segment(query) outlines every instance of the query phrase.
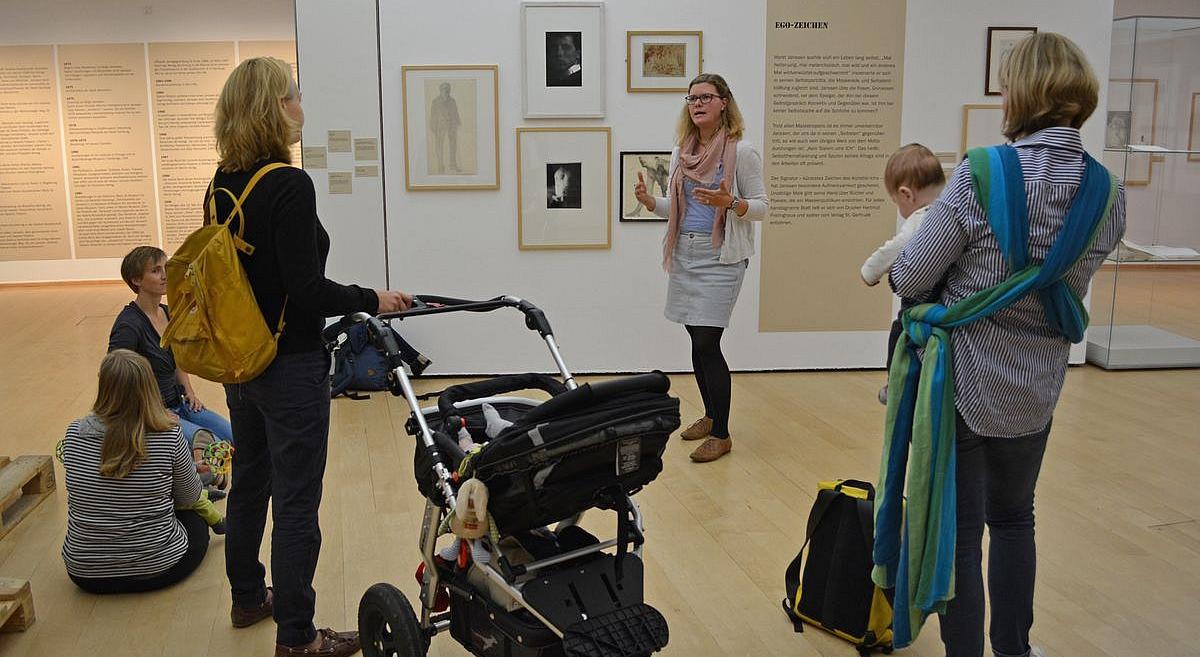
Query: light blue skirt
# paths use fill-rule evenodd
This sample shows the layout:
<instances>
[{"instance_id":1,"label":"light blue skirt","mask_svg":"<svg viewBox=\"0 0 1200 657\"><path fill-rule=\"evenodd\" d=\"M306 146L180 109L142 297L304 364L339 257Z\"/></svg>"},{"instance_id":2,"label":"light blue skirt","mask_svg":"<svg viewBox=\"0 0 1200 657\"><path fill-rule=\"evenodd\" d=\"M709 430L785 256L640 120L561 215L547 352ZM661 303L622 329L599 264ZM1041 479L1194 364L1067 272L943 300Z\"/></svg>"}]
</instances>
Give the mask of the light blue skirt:
<instances>
[{"instance_id":1,"label":"light blue skirt","mask_svg":"<svg viewBox=\"0 0 1200 657\"><path fill-rule=\"evenodd\" d=\"M710 234L706 233L685 232L680 235L673 254L669 276L668 291L664 315L669 321L691 326L728 327L733 309L739 294L749 260L723 265L719 260L719 249L713 246Z\"/></svg>"}]
</instances>

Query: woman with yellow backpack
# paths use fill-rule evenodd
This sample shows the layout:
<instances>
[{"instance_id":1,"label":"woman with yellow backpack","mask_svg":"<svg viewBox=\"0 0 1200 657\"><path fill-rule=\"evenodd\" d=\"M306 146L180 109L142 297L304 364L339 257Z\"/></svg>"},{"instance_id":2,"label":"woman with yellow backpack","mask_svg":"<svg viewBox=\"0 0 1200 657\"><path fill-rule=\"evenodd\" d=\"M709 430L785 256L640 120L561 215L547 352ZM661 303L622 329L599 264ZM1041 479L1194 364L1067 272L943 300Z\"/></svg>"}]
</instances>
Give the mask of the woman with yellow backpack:
<instances>
[{"instance_id":1,"label":"woman with yellow backpack","mask_svg":"<svg viewBox=\"0 0 1200 657\"><path fill-rule=\"evenodd\" d=\"M290 146L298 141L304 119L300 94L286 62L261 56L240 63L226 81L215 110L215 133L220 162L204 201L206 225L191 236L168 265L169 291L179 327L164 334L164 342L178 339L176 351L185 369L224 382L234 437L233 480L227 504L226 568L233 599L231 618L234 627L245 627L275 615L277 657L313 654L344 656L359 650L358 633L316 629L313 623L316 595L312 585L321 539L318 517L327 452L330 402L329 357L320 335L327 317L361 311L373 314L407 309L412 299L406 293L339 284L324 276L331 241L317 216L313 183L304 170L290 166ZM273 588L266 585L264 565L258 559L269 501L273 506L272 565ZM224 265L231 277L222 281L209 278L208 260ZM259 341L239 359L230 356L248 342ZM192 368L182 362L190 357L197 362Z\"/></svg>"}]
</instances>

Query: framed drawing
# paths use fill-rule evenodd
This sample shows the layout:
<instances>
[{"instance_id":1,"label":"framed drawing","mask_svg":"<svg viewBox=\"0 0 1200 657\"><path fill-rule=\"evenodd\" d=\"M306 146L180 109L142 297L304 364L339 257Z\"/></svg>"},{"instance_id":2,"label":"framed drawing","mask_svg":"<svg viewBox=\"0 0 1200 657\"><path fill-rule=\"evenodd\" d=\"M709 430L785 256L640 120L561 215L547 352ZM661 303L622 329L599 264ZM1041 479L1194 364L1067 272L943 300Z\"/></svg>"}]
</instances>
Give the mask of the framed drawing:
<instances>
[{"instance_id":1,"label":"framed drawing","mask_svg":"<svg viewBox=\"0 0 1200 657\"><path fill-rule=\"evenodd\" d=\"M620 193L619 220L625 222L646 222L667 221L646 208L634 197L633 190L640 173L650 195L662 197L667 195L667 187L669 175L670 151L623 151L620 155Z\"/></svg>"},{"instance_id":2,"label":"framed drawing","mask_svg":"<svg viewBox=\"0 0 1200 657\"><path fill-rule=\"evenodd\" d=\"M1114 161L1127 186L1144 186L1150 184L1152 175L1153 154L1143 152L1127 152L1130 146L1155 144L1157 129L1157 111L1159 80L1150 78L1109 79L1108 96L1108 110L1106 118L1105 148L1124 151L1124 162Z\"/></svg>"},{"instance_id":3,"label":"framed drawing","mask_svg":"<svg viewBox=\"0 0 1200 657\"><path fill-rule=\"evenodd\" d=\"M525 118L602 118L605 112L604 93L604 6L602 2L524 2L522 6L522 46L524 66L523 96Z\"/></svg>"},{"instance_id":4,"label":"framed drawing","mask_svg":"<svg viewBox=\"0 0 1200 657\"><path fill-rule=\"evenodd\" d=\"M550 249L608 249L611 244L611 133L609 127L517 128L518 243L521 250Z\"/></svg>"},{"instance_id":5,"label":"framed drawing","mask_svg":"<svg viewBox=\"0 0 1200 657\"><path fill-rule=\"evenodd\" d=\"M985 95L994 96L1001 95L999 69L1004 59L1016 44L1024 38L1037 33L1037 27L988 27L986 52L987 56L985 71Z\"/></svg>"},{"instance_id":6,"label":"framed drawing","mask_svg":"<svg viewBox=\"0 0 1200 657\"><path fill-rule=\"evenodd\" d=\"M402 83L406 189L410 191L467 190L498 189L500 181L498 115L498 67L494 65L472 66L402 66Z\"/></svg>"},{"instance_id":7,"label":"framed drawing","mask_svg":"<svg viewBox=\"0 0 1200 657\"><path fill-rule=\"evenodd\" d=\"M627 92L688 92L688 82L700 74L703 65L702 48L702 31L628 31L626 43Z\"/></svg>"},{"instance_id":8,"label":"framed drawing","mask_svg":"<svg viewBox=\"0 0 1200 657\"><path fill-rule=\"evenodd\" d=\"M959 158L965 157L967 151L971 148L993 145L1008 142L1002 133L1003 127L1003 106L996 104L963 104L962 133Z\"/></svg>"},{"instance_id":9,"label":"framed drawing","mask_svg":"<svg viewBox=\"0 0 1200 657\"><path fill-rule=\"evenodd\" d=\"M1188 151L1196 151L1200 150L1200 92L1194 92L1191 96L1188 139L1187 146ZM1192 162L1200 161L1200 153L1194 153L1190 152L1187 156L1187 161Z\"/></svg>"}]
</instances>

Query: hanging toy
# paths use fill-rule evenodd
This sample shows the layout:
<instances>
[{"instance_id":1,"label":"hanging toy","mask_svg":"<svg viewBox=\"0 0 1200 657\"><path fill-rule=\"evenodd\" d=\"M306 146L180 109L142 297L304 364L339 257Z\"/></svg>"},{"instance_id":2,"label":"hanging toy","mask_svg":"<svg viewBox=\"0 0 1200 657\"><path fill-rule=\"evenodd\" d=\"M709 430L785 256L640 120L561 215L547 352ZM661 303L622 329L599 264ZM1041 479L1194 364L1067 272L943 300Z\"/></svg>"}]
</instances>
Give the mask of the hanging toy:
<instances>
[{"instance_id":1,"label":"hanging toy","mask_svg":"<svg viewBox=\"0 0 1200 657\"><path fill-rule=\"evenodd\" d=\"M478 539L488 534L489 527L487 510L488 498L487 486L477 479L471 478L461 484L457 498L457 504L450 520L451 531L458 537L466 539Z\"/></svg>"}]
</instances>

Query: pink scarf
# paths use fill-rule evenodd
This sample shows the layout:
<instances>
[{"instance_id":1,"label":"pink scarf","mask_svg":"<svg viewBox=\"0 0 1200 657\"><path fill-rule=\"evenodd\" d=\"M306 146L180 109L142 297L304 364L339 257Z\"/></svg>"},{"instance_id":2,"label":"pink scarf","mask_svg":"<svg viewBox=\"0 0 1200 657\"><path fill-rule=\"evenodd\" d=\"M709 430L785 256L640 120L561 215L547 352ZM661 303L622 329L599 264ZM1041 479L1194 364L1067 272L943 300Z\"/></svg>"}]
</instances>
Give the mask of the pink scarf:
<instances>
[{"instance_id":1,"label":"pink scarf","mask_svg":"<svg viewBox=\"0 0 1200 657\"><path fill-rule=\"evenodd\" d=\"M680 146L677 165L670 180L668 193L670 200L669 220L663 248L663 268L669 270L674 249L678 241L681 220L686 208L684 177L704 185L713 185L719 163L723 165L724 180L730 181L736 168L737 140L728 137L723 126L704 149L696 153L699 137L698 131L692 132ZM714 207L715 218L711 237L714 247L719 249L723 243L726 208ZM693 202L700 202L695 199L689 199Z\"/></svg>"}]
</instances>

